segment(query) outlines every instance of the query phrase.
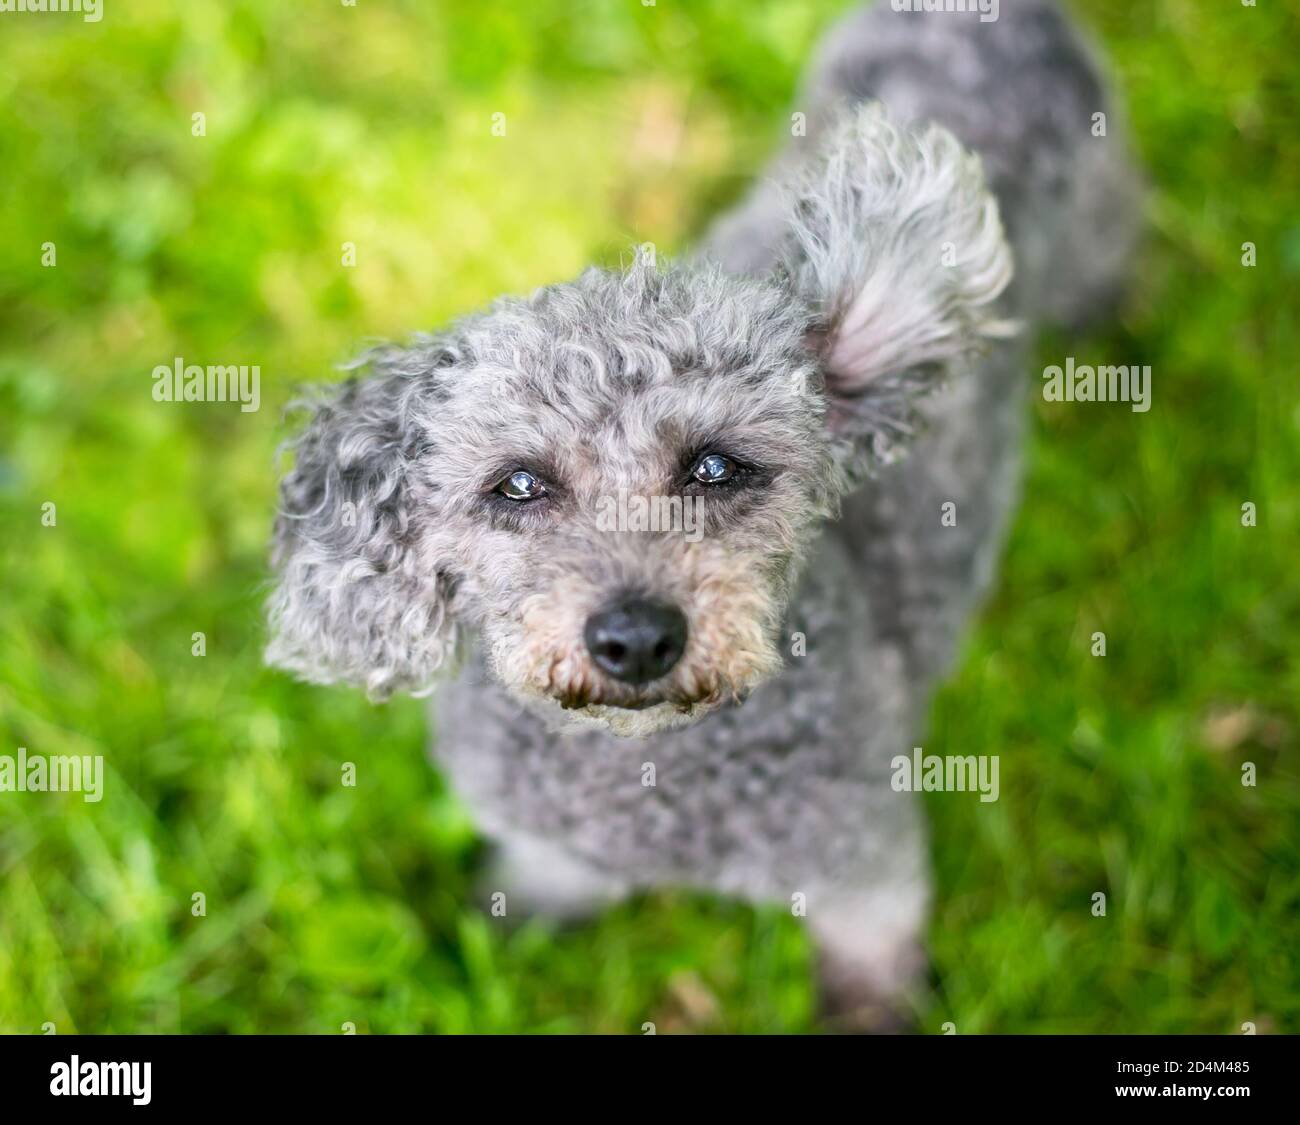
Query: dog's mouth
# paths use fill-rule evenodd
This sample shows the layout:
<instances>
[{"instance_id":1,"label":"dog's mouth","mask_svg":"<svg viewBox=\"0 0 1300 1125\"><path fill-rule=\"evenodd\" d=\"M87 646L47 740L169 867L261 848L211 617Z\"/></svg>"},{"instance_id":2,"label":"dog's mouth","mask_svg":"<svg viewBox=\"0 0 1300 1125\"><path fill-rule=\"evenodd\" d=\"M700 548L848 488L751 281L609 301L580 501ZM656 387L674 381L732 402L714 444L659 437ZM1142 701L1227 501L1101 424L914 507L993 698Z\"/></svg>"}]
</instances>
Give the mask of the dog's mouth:
<instances>
[{"instance_id":1,"label":"dog's mouth","mask_svg":"<svg viewBox=\"0 0 1300 1125\"><path fill-rule=\"evenodd\" d=\"M616 702L589 700L578 705L549 694L544 697L558 705L552 715L564 726L595 728L618 737L637 739L691 726L720 709L742 701L743 696L706 696L693 698L656 695Z\"/></svg>"},{"instance_id":2,"label":"dog's mouth","mask_svg":"<svg viewBox=\"0 0 1300 1125\"><path fill-rule=\"evenodd\" d=\"M564 709L569 711L607 708L615 711L638 712L661 706L669 706L686 715L699 707L715 707L725 703L740 704L748 692L733 691L725 692L716 690L686 694L669 690L647 690L624 696L615 696L595 690L570 691L562 693L551 693L551 697Z\"/></svg>"},{"instance_id":3,"label":"dog's mouth","mask_svg":"<svg viewBox=\"0 0 1300 1125\"><path fill-rule=\"evenodd\" d=\"M713 713L743 704L758 684L758 679L735 685L720 674L683 673L680 669L673 675L639 686L618 683L585 665L568 666L569 675L540 676L512 686L519 699L541 705L541 714L560 727L596 727L619 737L640 738L692 725Z\"/></svg>"},{"instance_id":4,"label":"dog's mouth","mask_svg":"<svg viewBox=\"0 0 1300 1125\"><path fill-rule=\"evenodd\" d=\"M596 703L586 700L576 700L569 697L557 697L557 700L565 710L585 709L594 706L602 706L624 711L635 712L642 711L669 701L662 697L653 697L624 702L614 702ZM689 704L683 704L685 708L689 709Z\"/></svg>"},{"instance_id":5,"label":"dog's mouth","mask_svg":"<svg viewBox=\"0 0 1300 1125\"><path fill-rule=\"evenodd\" d=\"M573 648L558 648L551 651L523 693L542 698L571 720L642 731L688 725L719 709L739 707L766 677L755 673L769 671L755 662L733 668L718 668L712 662L690 654L666 675L642 684L630 684L612 676L581 654L575 657Z\"/></svg>"}]
</instances>

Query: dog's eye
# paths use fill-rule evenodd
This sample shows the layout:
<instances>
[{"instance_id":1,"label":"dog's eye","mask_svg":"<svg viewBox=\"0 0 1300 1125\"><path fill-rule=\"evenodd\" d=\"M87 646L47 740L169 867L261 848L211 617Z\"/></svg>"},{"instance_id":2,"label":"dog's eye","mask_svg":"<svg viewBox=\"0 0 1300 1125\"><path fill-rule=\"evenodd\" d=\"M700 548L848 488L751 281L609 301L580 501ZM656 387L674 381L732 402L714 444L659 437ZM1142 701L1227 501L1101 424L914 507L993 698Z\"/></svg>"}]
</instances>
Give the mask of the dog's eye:
<instances>
[{"instance_id":1,"label":"dog's eye","mask_svg":"<svg viewBox=\"0 0 1300 1125\"><path fill-rule=\"evenodd\" d=\"M529 472L522 470L515 470L497 485L495 491L513 501L528 501L536 499L545 494L545 488L541 480Z\"/></svg>"},{"instance_id":2,"label":"dog's eye","mask_svg":"<svg viewBox=\"0 0 1300 1125\"><path fill-rule=\"evenodd\" d=\"M710 454L701 458L692 471L692 476L695 480L705 484L721 483L731 479L737 470L737 464L730 459L718 454Z\"/></svg>"}]
</instances>

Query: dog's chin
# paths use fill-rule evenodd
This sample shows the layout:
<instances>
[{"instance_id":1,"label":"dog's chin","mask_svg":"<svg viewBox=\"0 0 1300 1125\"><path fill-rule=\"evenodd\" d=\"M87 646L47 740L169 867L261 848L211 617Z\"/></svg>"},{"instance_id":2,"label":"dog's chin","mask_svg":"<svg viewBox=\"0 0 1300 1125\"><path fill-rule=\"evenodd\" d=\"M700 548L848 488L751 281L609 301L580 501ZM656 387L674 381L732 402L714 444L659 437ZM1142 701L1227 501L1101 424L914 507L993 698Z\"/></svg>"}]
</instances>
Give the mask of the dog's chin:
<instances>
[{"instance_id":1,"label":"dog's chin","mask_svg":"<svg viewBox=\"0 0 1300 1125\"><path fill-rule=\"evenodd\" d=\"M598 729L621 738L636 739L690 726L732 701L713 698L689 703L667 700L639 700L626 705L591 703L575 706L549 694L529 695L523 697L555 730L566 731Z\"/></svg>"},{"instance_id":2,"label":"dog's chin","mask_svg":"<svg viewBox=\"0 0 1300 1125\"><path fill-rule=\"evenodd\" d=\"M600 726L618 737L643 738L660 732L683 728L694 724L723 705L719 700L697 702L687 705L666 701L645 704L630 708L601 704L593 704L577 710L576 714L584 725Z\"/></svg>"}]
</instances>

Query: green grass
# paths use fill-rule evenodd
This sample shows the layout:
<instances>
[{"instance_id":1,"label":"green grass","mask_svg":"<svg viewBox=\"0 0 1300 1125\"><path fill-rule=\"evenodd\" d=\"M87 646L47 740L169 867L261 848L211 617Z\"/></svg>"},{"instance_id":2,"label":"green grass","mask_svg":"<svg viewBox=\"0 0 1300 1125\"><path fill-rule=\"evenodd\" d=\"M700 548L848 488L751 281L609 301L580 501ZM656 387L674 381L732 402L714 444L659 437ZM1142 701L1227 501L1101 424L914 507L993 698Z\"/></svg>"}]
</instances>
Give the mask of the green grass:
<instances>
[{"instance_id":1,"label":"green grass","mask_svg":"<svg viewBox=\"0 0 1300 1125\"><path fill-rule=\"evenodd\" d=\"M508 934L469 900L481 841L424 757L422 706L409 700L377 709L347 691L306 688L259 666L260 614L281 408L301 381L323 379L367 339L437 325L495 295L569 277L590 259L614 263L634 239L678 249L739 190L777 140L802 60L841 0L457 4L107 4L103 23L28 14L0 18L0 754L104 754L107 797L0 795L0 1030L109 1032L300 1031L525 1031L812 1030L807 943L795 918L698 896L662 893L618 908L591 926L555 933L534 924ZM1044 342L1044 363L1067 354L1154 366L1152 411L1036 404L1024 497L998 590L936 706L928 745L1002 755L1002 799L994 806L938 794L929 800L939 892L930 941L937 984L922 1024L968 1031L1300 1031L1300 395L1296 370L1300 275L1300 82L1284 3L1098 0L1086 12L1114 60L1152 185L1150 237L1123 320L1102 338ZM154 404L149 372L173 358L261 364L263 409ZM338 783L346 760L360 767L355 790ZM357 243L357 267L340 267L342 242ZM57 267L41 267L42 243L57 244ZM1241 267L1244 241L1258 245L1257 267ZM1245 501L1258 505L1258 527L1241 526ZM1089 655L1096 630L1107 633L1107 656ZM193 112L207 113L207 136L191 136ZM1242 762L1256 764L1257 787L1240 784Z\"/></svg>"}]
</instances>

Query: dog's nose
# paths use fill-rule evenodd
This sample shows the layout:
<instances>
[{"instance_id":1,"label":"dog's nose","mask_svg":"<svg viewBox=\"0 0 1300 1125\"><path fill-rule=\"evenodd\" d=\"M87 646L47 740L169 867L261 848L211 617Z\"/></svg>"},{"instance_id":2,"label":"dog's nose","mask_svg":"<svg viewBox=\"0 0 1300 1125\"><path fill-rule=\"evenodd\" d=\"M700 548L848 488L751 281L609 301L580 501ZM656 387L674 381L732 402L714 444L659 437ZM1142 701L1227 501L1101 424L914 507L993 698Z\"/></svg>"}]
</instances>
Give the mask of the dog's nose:
<instances>
[{"instance_id":1,"label":"dog's nose","mask_svg":"<svg viewBox=\"0 0 1300 1125\"><path fill-rule=\"evenodd\" d=\"M612 677L629 684L644 684L665 675L679 661L685 646L688 627L684 615L675 607L651 600L637 598L623 601L589 617L584 630L585 642L596 664Z\"/></svg>"}]
</instances>

